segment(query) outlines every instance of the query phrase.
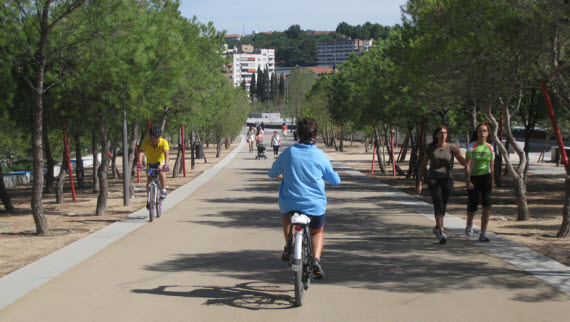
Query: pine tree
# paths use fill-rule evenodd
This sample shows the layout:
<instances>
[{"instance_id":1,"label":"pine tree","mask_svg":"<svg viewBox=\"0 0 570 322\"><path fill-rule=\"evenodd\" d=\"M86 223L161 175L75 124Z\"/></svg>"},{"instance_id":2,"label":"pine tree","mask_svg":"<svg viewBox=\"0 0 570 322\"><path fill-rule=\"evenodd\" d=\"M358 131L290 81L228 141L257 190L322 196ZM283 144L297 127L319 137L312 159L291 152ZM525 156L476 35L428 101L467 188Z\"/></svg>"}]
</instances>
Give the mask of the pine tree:
<instances>
[{"instance_id":1,"label":"pine tree","mask_svg":"<svg viewBox=\"0 0 570 322\"><path fill-rule=\"evenodd\" d=\"M250 84L250 97L252 102L256 100L257 94L256 76L253 72Z\"/></svg>"},{"instance_id":2,"label":"pine tree","mask_svg":"<svg viewBox=\"0 0 570 322\"><path fill-rule=\"evenodd\" d=\"M286 94L285 89L285 81L283 73L282 73L280 78L279 87L279 98L281 102L282 102Z\"/></svg>"},{"instance_id":3,"label":"pine tree","mask_svg":"<svg viewBox=\"0 0 570 322\"><path fill-rule=\"evenodd\" d=\"M264 90L265 86L263 72L260 67L258 67L257 72L256 78L257 84L256 92L258 100L263 102L265 99L264 94Z\"/></svg>"}]
</instances>

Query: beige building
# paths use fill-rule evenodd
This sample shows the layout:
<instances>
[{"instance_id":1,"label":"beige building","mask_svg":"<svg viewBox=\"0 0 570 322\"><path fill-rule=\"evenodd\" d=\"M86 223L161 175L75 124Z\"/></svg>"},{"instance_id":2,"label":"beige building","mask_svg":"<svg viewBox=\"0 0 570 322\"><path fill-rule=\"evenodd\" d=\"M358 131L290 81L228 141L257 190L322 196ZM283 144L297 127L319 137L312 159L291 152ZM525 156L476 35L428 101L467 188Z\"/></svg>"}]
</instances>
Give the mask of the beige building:
<instances>
[{"instance_id":1,"label":"beige building","mask_svg":"<svg viewBox=\"0 0 570 322\"><path fill-rule=\"evenodd\" d=\"M372 39L368 40L350 39L351 38L323 42L318 42L317 47L317 66L337 66L348 60L351 53L359 54L363 51L367 51L372 45Z\"/></svg>"}]
</instances>

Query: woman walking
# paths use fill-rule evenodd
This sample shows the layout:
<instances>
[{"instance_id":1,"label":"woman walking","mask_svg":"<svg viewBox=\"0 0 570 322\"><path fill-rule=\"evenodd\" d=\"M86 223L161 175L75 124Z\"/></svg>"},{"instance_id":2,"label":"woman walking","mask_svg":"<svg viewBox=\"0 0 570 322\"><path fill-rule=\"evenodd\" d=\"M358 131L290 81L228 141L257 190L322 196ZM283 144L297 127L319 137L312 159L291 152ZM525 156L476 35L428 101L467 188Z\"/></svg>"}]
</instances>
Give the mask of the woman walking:
<instances>
[{"instance_id":1,"label":"woman walking","mask_svg":"<svg viewBox=\"0 0 570 322\"><path fill-rule=\"evenodd\" d=\"M274 131L274 135L272 138L271 143L273 148L274 154L274 159L276 159L278 155L279 149L279 148L281 145L281 140L279 136L277 131Z\"/></svg>"},{"instance_id":2,"label":"woman walking","mask_svg":"<svg viewBox=\"0 0 570 322\"><path fill-rule=\"evenodd\" d=\"M479 124L476 129L467 148L465 173L466 177L466 185L468 192L467 223L465 230L466 236L471 236L473 231L472 227L474 215L478 208L479 199L481 199L482 210L481 223L481 231L479 237L479 241L486 242L490 241L486 234L486 232L490 216L491 198L491 194L494 183L494 162L493 164L494 151L492 145L487 142L490 127L486 124Z\"/></svg>"},{"instance_id":3,"label":"woman walking","mask_svg":"<svg viewBox=\"0 0 570 322\"><path fill-rule=\"evenodd\" d=\"M465 166L466 162L458 147L452 144L447 143L448 133L448 129L443 125L439 125L434 130L432 143L428 145L422 159L418 174L419 179L416 188L419 195L422 191L422 181L427 163L430 162L430 166L428 174L428 188L432 197L436 225L433 229L433 232L439 240L440 245L447 242L444 225L444 218L449 197L453 187L453 176L452 172L454 156L458 160L461 165Z\"/></svg>"},{"instance_id":4,"label":"woman walking","mask_svg":"<svg viewBox=\"0 0 570 322\"><path fill-rule=\"evenodd\" d=\"M249 145L249 151L250 153L253 152L253 144L255 140L256 134L256 129L252 126L250 126L248 132L247 137L247 141Z\"/></svg>"}]
</instances>

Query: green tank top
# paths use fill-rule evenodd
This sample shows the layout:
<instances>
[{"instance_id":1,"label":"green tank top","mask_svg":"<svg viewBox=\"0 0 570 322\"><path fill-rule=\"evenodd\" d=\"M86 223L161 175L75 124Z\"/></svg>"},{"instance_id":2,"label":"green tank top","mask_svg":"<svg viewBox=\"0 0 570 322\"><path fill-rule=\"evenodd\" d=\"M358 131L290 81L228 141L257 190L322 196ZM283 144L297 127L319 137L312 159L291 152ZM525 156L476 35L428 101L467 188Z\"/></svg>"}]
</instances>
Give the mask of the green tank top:
<instances>
[{"instance_id":1,"label":"green tank top","mask_svg":"<svg viewBox=\"0 0 570 322\"><path fill-rule=\"evenodd\" d=\"M491 172L490 163L493 159L494 155L494 151L492 146L488 143L480 145L475 141L469 144L467 148L466 155L466 159L472 159L473 161L471 165L471 175L474 176L483 175L487 174Z\"/></svg>"}]
</instances>

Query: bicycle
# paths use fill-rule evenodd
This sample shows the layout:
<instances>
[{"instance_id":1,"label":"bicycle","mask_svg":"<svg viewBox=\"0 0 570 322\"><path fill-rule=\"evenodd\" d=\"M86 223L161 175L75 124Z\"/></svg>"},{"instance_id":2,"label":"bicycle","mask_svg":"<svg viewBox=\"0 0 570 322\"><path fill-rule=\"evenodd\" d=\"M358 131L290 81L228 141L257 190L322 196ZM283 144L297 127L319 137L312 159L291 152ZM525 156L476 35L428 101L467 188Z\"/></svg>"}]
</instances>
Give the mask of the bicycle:
<instances>
[{"instance_id":1,"label":"bicycle","mask_svg":"<svg viewBox=\"0 0 570 322\"><path fill-rule=\"evenodd\" d=\"M160 197L161 191L161 187L159 179L159 175L163 171L160 169L153 168L145 170L151 178L152 180L148 188L147 202L149 211L149 220L151 223L154 219L155 213L157 218L161 216L162 206L162 200Z\"/></svg>"},{"instance_id":2,"label":"bicycle","mask_svg":"<svg viewBox=\"0 0 570 322\"><path fill-rule=\"evenodd\" d=\"M311 241L311 237L309 231L309 226L310 218L304 214L294 211L289 213L291 220L291 225L289 231L287 246L289 257L288 263L290 268L293 273L293 277L295 294L295 306L302 306L304 299L304 291L309 289L310 281L314 276L312 265L313 258Z\"/></svg>"}]
</instances>

